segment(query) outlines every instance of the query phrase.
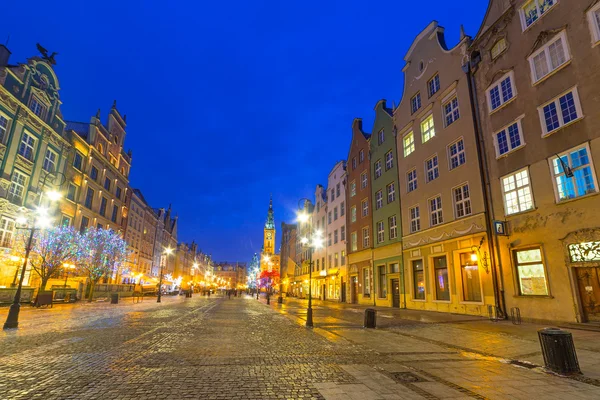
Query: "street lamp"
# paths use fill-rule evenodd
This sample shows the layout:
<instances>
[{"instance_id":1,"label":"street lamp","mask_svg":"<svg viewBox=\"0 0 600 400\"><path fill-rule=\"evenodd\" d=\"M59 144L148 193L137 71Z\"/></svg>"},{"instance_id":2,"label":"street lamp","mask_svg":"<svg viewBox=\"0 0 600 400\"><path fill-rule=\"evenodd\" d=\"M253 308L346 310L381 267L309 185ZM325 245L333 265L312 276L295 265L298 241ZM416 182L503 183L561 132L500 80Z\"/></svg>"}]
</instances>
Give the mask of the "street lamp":
<instances>
[{"instance_id":1,"label":"street lamp","mask_svg":"<svg viewBox=\"0 0 600 400\"><path fill-rule=\"evenodd\" d=\"M174 250L170 247L166 247L164 251L165 257L165 262L163 263L161 262L160 276L159 281L158 295L157 299L157 303L161 303L162 287L162 283L164 270L164 266L168 261L168 256L172 254Z\"/></svg>"},{"instance_id":2,"label":"street lamp","mask_svg":"<svg viewBox=\"0 0 600 400\"><path fill-rule=\"evenodd\" d=\"M302 210L298 212L297 218L300 223L307 225L307 235L301 238L300 242L302 246L308 248L309 258L309 294L307 313L306 327L313 327L312 302L312 255L315 249L320 249L323 245L322 231L313 231L312 221L308 213L304 209L306 204L311 202L307 199L301 199L299 203L299 208ZM300 202L304 202L304 206L300 207Z\"/></svg>"},{"instance_id":3,"label":"street lamp","mask_svg":"<svg viewBox=\"0 0 600 400\"><path fill-rule=\"evenodd\" d=\"M31 224L23 215L16 219L16 229L20 229L29 231L29 237L26 245L22 268L16 292L5 323L4 324L3 329L10 329L18 327L18 320L20 309L20 299L29 255L33 245L33 240L35 232L36 231L48 228L50 225L50 220L47 214L47 209L39 207L36 211Z\"/></svg>"}]
</instances>

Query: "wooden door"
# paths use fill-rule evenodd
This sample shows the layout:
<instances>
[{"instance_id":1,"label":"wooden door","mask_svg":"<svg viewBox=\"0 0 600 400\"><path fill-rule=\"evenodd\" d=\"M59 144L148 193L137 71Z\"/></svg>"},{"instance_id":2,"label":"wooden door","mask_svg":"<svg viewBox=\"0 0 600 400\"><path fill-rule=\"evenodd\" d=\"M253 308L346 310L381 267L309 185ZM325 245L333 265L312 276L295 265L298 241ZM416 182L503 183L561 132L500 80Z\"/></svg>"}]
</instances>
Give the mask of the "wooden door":
<instances>
[{"instance_id":1,"label":"wooden door","mask_svg":"<svg viewBox=\"0 0 600 400\"><path fill-rule=\"evenodd\" d=\"M584 313L585 322L600 322L600 268L594 267L589 268L575 268L577 278L580 297Z\"/></svg>"},{"instance_id":2,"label":"wooden door","mask_svg":"<svg viewBox=\"0 0 600 400\"><path fill-rule=\"evenodd\" d=\"M391 281L393 300L393 307L400 308L400 297L399 284L399 280L397 279L392 279Z\"/></svg>"},{"instance_id":3,"label":"wooden door","mask_svg":"<svg viewBox=\"0 0 600 400\"><path fill-rule=\"evenodd\" d=\"M351 284L351 302L352 304L356 304L358 301L358 279L355 275L355 277L352 277Z\"/></svg>"}]
</instances>

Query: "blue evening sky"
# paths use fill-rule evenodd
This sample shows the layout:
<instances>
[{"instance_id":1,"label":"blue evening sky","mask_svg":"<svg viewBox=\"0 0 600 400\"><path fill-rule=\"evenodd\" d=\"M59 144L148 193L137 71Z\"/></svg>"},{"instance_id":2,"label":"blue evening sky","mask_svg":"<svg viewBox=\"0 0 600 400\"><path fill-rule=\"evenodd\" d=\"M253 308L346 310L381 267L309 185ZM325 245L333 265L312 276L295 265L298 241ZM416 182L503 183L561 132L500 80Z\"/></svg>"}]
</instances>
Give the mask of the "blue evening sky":
<instances>
[{"instance_id":1,"label":"blue evening sky","mask_svg":"<svg viewBox=\"0 0 600 400\"><path fill-rule=\"evenodd\" d=\"M347 156L353 118L362 116L365 129L369 132L373 121L373 107L381 97L398 104L403 88L403 57L415 36L435 18L445 29L449 47L457 43L462 22L468 35L475 36L488 4L487 0L371 1L169 1L115 0L95 1L34 1L7 1L2 5L1 43L10 34L11 63L24 62L26 58L37 54L35 42L58 54L56 70L61 86L62 113L67 120L87 121L101 107L103 121L114 99L129 121L126 147L133 150L132 185L140 188L152 207L172 207L179 217L179 241L195 241L216 260L249 261L253 253L260 250L269 197L273 193L276 226L293 220L299 197L313 198L316 183L326 184L329 171L335 163Z\"/></svg>"}]
</instances>

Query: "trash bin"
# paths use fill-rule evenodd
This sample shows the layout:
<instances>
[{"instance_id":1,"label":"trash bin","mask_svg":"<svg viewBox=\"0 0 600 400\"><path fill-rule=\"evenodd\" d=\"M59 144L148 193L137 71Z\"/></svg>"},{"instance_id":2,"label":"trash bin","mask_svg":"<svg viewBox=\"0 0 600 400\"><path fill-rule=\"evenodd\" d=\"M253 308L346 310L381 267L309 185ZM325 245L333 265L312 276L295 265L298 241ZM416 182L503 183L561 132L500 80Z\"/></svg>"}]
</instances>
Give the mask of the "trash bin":
<instances>
[{"instance_id":1,"label":"trash bin","mask_svg":"<svg viewBox=\"0 0 600 400\"><path fill-rule=\"evenodd\" d=\"M364 326L366 328L375 328L376 326L376 310L371 308L369 308L365 310Z\"/></svg>"},{"instance_id":2,"label":"trash bin","mask_svg":"<svg viewBox=\"0 0 600 400\"><path fill-rule=\"evenodd\" d=\"M557 328L546 328L538 331L538 335L545 365L546 368L554 372L565 374L581 373L580 372L576 351L571 333Z\"/></svg>"},{"instance_id":3,"label":"trash bin","mask_svg":"<svg viewBox=\"0 0 600 400\"><path fill-rule=\"evenodd\" d=\"M118 304L119 300L119 295L118 293L114 293L112 294L111 295L111 304Z\"/></svg>"}]
</instances>

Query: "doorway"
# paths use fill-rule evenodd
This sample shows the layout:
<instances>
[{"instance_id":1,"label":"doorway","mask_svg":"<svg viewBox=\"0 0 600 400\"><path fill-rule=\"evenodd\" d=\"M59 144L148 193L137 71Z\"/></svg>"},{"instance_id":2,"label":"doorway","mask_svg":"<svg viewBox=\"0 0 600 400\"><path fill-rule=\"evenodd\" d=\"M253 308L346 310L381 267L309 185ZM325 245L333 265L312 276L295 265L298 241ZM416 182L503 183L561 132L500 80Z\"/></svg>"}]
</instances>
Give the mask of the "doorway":
<instances>
[{"instance_id":1,"label":"doorway","mask_svg":"<svg viewBox=\"0 0 600 400\"><path fill-rule=\"evenodd\" d=\"M400 298L399 283L399 279L392 279L391 282L392 292L392 296L393 302L392 306L396 308L400 308Z\"/></svg>"},{"instance_id":2,"label":"doorway","mask_svg":"<svg viewBox=\"0 0 600 400\"><path fill-rule=\"evenodd\" d=\"M589 322L600 323L600 267L581 268L577 267L575 270L579 292L585 320L584 322Z\"/></svg>"},{"instance_id":3,"label":"doorway","mask_svg":"<svg viewBox=\"0 0 600 400\"><path fill-rule=\"evenodd\" d=\"M351 303L353 304L357 304L358 300L358 277L354 275L351 279Z\"/></svg>"},{"instance_id":4,"label":"doorway","mask_svg":"<svg viewBox=\"0 0 600 400\"><path fill-rule=\"evenodd\" d=\"M340 296L340 301L344 303L346 303L346 283L341 277L340 282L341 280L340 291L341 291Z\"/></svg>"}]
</instances>

